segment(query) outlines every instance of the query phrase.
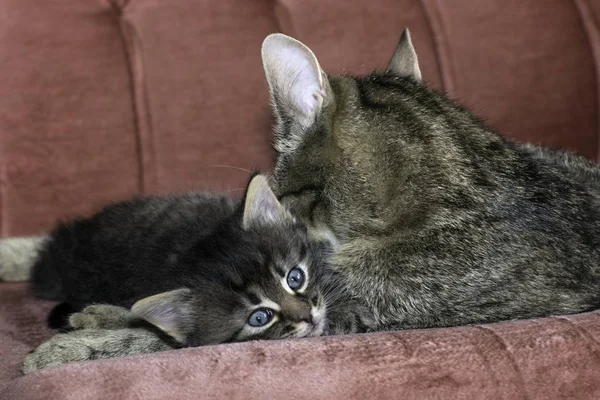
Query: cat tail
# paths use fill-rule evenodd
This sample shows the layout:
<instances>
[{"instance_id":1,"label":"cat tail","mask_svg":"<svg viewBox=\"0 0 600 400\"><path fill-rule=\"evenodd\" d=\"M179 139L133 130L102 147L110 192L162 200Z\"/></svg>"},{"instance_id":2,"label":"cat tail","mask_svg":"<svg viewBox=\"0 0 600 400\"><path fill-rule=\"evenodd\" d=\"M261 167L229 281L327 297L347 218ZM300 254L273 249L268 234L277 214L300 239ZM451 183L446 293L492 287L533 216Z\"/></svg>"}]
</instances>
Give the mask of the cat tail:
<instances>
[{"instance_id":1,"label":"cat tail","mask_svg":"<svg viewBox=\"0 0 600 400\"><path fill-rule=\"evenodd\" d=\"M32 269L38 258L39 253L44 247L48 240L48 236L34 236L30 237L17 237L2 239L0 241L0 281L11 282L28 281L31 275Z\"/></svg>"}]
</instances>

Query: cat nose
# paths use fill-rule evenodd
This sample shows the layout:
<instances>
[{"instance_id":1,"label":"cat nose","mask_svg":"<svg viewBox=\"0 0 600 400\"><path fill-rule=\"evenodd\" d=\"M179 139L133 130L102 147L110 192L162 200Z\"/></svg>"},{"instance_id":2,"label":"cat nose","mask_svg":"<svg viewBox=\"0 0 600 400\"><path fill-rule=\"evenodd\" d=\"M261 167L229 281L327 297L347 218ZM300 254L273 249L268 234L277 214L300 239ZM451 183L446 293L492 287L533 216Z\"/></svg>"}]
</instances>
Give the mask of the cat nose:
<instances>
[{"instance_id":1,"label":"cat nose","mask_svg":"<svg viewBox=\"0 0 600 400\"><path fill-rule=\"evenodd\" d=\"M310 310L308 310L301 312L297 313L294 315L290 315L288 318L294 322L306 322L312 324L313 324L314 319L312 314Z\"/></svg>"},{"instance_id":2,"label":"cat nose","mask_svg":"<svg viewBox=\"0 0 600 400\"><path fill-rule=\"evenodd\" d=\"M310 313L309 311L308 316L304 321L310 323L310 324L314 324L314 320L313 316L311 312Z\"/></svg>"},{"instance_id":3,"label":"cat nose","mask_svg":"<svg viewBox=\"0 0 600 400\"><path fill-rule=\"evenodd\" d=\"M281 308L282 308L281 312L283 317L288 321L297 323L302 322L306 322L312 324L314 319L312 313L312 307L308 303L294 299L290 299L287 301L282 303Z\"/></svg>"}]
</instances>

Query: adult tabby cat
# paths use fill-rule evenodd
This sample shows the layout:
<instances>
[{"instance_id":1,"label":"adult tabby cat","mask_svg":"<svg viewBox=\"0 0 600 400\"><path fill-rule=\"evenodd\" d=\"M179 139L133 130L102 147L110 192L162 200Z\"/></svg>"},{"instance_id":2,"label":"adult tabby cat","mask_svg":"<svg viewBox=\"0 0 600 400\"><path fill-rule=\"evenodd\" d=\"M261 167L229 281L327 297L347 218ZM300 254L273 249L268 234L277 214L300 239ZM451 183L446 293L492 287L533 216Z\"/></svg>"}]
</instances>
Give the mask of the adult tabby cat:
<instances>
[{"instance_id":1,"label":"adult tabby cat","mask_svg":"<svg viewBox=\"0 0 600 400\"><path fill-rule=\"evenodd\" d=\"M274 176L277 194L283 204L307 223L315 234L328 237L335 245L331 266L345 278L351 293L371 309L377 320L377 329L394 329L449 326L582 312L600 307L600 169L583 158L527 145L515 144L503 138L455 102L423 83L415 51L406 29L386 72L361 77L325 75L312 51L298 41L281 34L270 35L263 43L262 54L276 119L275 145L278 155Z\"/></svg>"},{"instance_id":2,"label":"adult tabby cat","mask_svg":"<svg viewBox=\"0 0 600 400\"><path fill-rule=\"evenodd\" d=\"M59 336L28 359L25 367L26 373L44 366L93 357L100 358L162 350L176 346L193 346L259 339L279 339L365 331L372 320L364 308L345 295L342 280L326 266L327 244L309 239L305 225L297 221L279 204L263 175L256 175L250 182L243 202L239 204L226 197L204 194L193 194L163 198L142 198L109 206L91 218L72 221L60 225L45 239L9 239L0 241L0 279L19 268L25 276L31 268L31 285L36 296L75 305L99 303L69 317L70 327L84 330ZM13 263L19 247L28 254L27 263ZM169 336L157 336L152 330L142 329L141 322L150 323ZM92 328L106 331L88 331Z\"/></svg>"}]
</instances>

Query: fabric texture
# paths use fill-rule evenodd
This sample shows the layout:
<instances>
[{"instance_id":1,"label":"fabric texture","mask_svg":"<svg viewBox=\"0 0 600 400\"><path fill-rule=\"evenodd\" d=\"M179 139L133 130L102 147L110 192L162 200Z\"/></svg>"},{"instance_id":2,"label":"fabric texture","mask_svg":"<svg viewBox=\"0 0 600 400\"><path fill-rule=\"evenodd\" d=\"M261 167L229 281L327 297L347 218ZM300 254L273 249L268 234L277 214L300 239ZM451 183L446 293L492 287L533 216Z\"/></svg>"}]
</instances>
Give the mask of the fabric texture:
<instances>
[{"instance_id":1,"label":"fabric texture","mask_svg":"<svg viewBox=\"0 0 600 400\"><path fill-rule=\"evenodd\" d=\"M111 398L134 399L266 399L415 399L432 398L455 399L600 399L600 312L574 316L466 327L341 336L281 341L260 341L186 349L120 359L83 362L45 370L14 380L0 395L0 400L31 399L88 399Z\"/></svg>"},{"instance_id":2,"label":"fabric texture","mask_svg":"<svg viewBox=\"0 0 600 400\"><path fill-rule=\"evenodd\" d=\"M273 163L267 88L260 61L260 44L268 33L279 31L301 39L315 52L325 70L334 73L362 73L385 68L404 25L410 27L425 81L463 102L509 138L569 149L597 161L599 154L600 0L454 0L373 0L365 3L340 0L101 0L46 2L31 0L0 0L0 75L3 81L0 98L0 236L37 234L48 230L56 220L90 214L109 202L141 194L174 192L208 188L240 195L250 169L269 170ZM19 367L24 355L52 333L45 326L46 313L53 304L33 299L23 283L0 285L0 399L175 398L600 398L600 314L595 312L574 316L471 327L215 346L116 360L72 364L20 378Z\"/></svg>"}]
</instances>

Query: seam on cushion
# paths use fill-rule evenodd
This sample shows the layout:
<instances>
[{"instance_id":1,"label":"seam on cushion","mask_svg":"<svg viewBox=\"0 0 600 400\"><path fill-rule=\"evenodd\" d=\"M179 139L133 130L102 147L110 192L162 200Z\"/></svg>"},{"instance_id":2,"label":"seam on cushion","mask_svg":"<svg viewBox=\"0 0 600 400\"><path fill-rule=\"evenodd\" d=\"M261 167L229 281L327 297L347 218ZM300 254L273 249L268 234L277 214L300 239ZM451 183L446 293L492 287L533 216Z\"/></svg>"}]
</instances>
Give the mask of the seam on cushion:
<instances>
[{"instance_id":1,"label":"seam on cushion","mask_svg":"<svg viewBox=\"0 0 600 400\"><path fill-rule=\"evenodd\" d=\"M128 61L128 68L131 79L131 85L138 158L138 186L141 194L147 194L149 190L155 189L157 184L156 157L153 132L147 90L142 48L140 39L133 25L126 19L122 13L122 9L119 9L119 23L122 40L123 40Z\"/></svg>"},{"instance_id":2,"label":"seam on cushion","mask_svg":"<svg viewBox=\"0 0 600 400\"><path fill-rule=\"evenodd\" d=\"M6 159L4 145L0 150L0 154L2 154L2 161L0 161L0 236L5 237L7 233L7 226L6 219L7 213L5 209L6 201L5 203L6 195L6 180L7 176L6 169L6 163L4 160ZM2 144L0 141L0 145Z\"/></svg>"},{"instance_id":3,"label":"seam on cushion","mask_svg":"<svg viewBox=\"0 0 600 400\"><path fill-rule=\"evenodd\" d=\"M107 0L107 1L109 5L117 15L122 15L131 2L131 0Z\"/></svg>"},{"instance_id":4,"label":"seam on cushion","mask_svg":"<svg viewBox=\"0 0 600 400\"><path fill-rule=\"evenodd\" d=\"M598 22L594 20L593 14L585 0L574 0L574 4L579 14L580 19L584 27L590 49L594 62L596 82L596 104L597 114L596 118L597 122L596 131L596 161L600 161L600 82L598 81L600 77L600 34L598 31Z\"/></svg>"},{"instance_id":5,"label":"seam on cushion","mask_svg":"<svg viewBox=\"0 0 600 400\"><path fill-rule=\"evenodd\" d=\"M439 5L435 0L418 0L421 6L425 16L431 35L434 45L442 86L444 91L452 96L457 95L456 90L456 82L452 60L447 42L442 38L447 38L446 30L444 26L443 20L440 12Z\"/></svg>"},{"instance_id":6,"label":"seam on cushion","mask_svg":"<svg viewBox=\"0 0 600 400\"><path fill-rule=\"evenodd\" d=\"M440 46L433 29L430 13L428 9L425 5L423 0L419 0L418 3L422 10L425 17L425 21L427 28L429 34L432 40L434 49L435 58L438 70L438 75L439 75L443 90L446 91L446 83L444 78L443 67L441 60L440 52L439 48Z\"/></svg>"},{"instance_id":7,"label":"seam on cushion","mask_svg":"<svg viewBox=\"0 0 600 400\"><path fill-rule=\"evenodd\" d=\"M519 389L524 399L529 399L522 373L516 361L513 356L512 352L508 348L508 346L502 337L496 332L491 328L480 325L474 325L473 327L489 334L489 336L493 337L495 341L501 345L517 377Z\"/></svg>"},{"instance_id":8,"label":"seam on cushion","mask_svg":"<svg viewBox=\"0 0 600 400\"><path fill-rule=\"evenodd\" d=\"M552 316L551 318L555 320L559 321L569 326L575 330L578 334L586 339L594 348L593 350L597 351L600 350L600 344L587 329L582 326L574 321L566 317L560 316Z\"/></svg>"},{"instance_id":9,"label":"seam on cushion","mask_svg":"<svg viewBox=\"0 0 600 400\"><path fill-rule=\"evenodd\" d=\"M297 30L295 28L291 15L291 13L287 5L282 1L272 0L273 6L273 12L274 16L276 28L278 32L286 34L296 39L300 40ZM282 29L286 27L289 29Z\"/></svg>"}]
</instances>

